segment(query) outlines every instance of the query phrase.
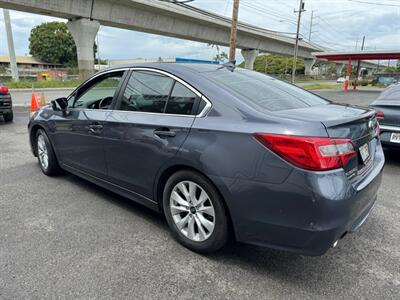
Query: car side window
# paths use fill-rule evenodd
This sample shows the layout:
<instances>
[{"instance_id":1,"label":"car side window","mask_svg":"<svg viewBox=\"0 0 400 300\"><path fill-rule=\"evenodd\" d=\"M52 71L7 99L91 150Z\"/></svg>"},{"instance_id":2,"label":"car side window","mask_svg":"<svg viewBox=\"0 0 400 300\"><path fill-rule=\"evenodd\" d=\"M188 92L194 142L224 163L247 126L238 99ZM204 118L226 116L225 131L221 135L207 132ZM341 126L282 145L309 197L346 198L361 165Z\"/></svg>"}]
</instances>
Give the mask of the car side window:
<instances>
[{"instance_id":1,"label":"car side window","mask_svg":"<svg viewBox=\"0 0 400 300\"><path fill-rule=\"evenodd\" d=\"M78 91L77 96L75 96L73 106L75 108L103 109L109 109L112 103L114 95L117 90L123 75L123 71L107 74L99 78L93 79L93 82L88 83L89 86Z\"/></svg>"},{"instance_id":2,"label":"car side window","mask_svg":"<svg viewBox=\"0 0 400 300\"><path fill-rule=\"evenodd\" d=\"M120 110L129 111L134 111L158 113L164 113L167 100L174 82L173 79L165 75L154 72L146 71L133 71L128 81L124 92L121 99Z\"/></svg>"},{"instance_id":3,"label":"car side window","mask_svg":"<svg viewBox=\"0 0 400 300\"><path fill-rule=\"evenodd\" d=\"M179 82L176 82L167 103L165 113L172 114L176 114L189 115L193 114L193 108L198 97L195 93Z\"/></svg>"}]
</instances>

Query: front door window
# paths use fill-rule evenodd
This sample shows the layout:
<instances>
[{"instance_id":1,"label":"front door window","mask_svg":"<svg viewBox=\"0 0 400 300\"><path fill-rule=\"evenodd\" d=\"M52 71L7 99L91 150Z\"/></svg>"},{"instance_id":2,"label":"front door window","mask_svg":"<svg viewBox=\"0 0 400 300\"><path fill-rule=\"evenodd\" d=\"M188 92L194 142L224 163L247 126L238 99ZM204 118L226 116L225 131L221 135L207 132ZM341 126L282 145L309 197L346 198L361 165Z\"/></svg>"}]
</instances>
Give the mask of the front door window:
<instances>
[{"instance_id":1,"label":"front door window","mask_svg":"<svg viewBox=\"0 0 400 300\"><path fill-rule=\"evenodd\" d=\"M77 96L74 100L73 108L96 109L108 109L110 108L115 94L118 89L121 80L124 72L120 72L112 73L104 75L99 78L93 79L93 82L88 82L89 86L85 86L80 90L78 92Z\"/></svg>"}]
</instances>

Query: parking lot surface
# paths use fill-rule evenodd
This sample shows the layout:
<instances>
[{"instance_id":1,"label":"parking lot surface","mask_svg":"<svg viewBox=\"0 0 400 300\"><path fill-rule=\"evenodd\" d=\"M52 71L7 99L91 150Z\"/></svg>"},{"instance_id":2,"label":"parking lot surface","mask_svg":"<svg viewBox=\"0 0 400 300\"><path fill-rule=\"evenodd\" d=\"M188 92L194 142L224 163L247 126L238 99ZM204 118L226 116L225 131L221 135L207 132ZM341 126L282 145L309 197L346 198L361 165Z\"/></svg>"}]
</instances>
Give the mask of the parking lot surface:
<instances>
[{"instance_id":1,"label":"parking lot surface","mask_svg":"<svg viewBox=\"0 0 400 300\"><path fill-rule=\"evenodd\" d=\"M162 216L70 174L52 178L42 174L36 160L30 153L26 128L28 113L18 110L13 124L0 123L0 299L22 299L87 298L192 299L344 299L354 298L375 299L400 299L400 152L387 152L387 162L378 201L369 218L359 230L339 241L338 246L321 257L308 257L246 245L232 244L216 254L205 256L196 254L184 248L171 238L166 222ZM359 104L366 104L378 95L357 93L346 96L338 92L321 92L323 96L343 102L349 101Z\"/></svg>"}]
</instances>

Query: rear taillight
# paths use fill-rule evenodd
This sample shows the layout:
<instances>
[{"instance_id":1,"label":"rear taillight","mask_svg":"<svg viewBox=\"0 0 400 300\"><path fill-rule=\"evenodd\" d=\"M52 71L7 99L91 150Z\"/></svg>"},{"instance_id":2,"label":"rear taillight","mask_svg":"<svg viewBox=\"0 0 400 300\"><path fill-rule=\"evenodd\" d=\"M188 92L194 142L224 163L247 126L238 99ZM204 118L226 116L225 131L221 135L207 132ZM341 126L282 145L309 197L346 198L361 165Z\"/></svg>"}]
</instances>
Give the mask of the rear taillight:
<instances>
[{"instance_id":1,"label":"rear taillight","mask_svg":"<svg viewBox=\"0 0 400 300\"><path fill-rule=\"evenodd\" d=\"M376 112L375 113L375 117L376 117L378 121L380 121L384 120L384 113L382 111L378 111Z\"/></svg>"},{"instance_id":2,"label":"rear taillight","mask_svg":"<svg viewBox=\"0 0 400 300\"><path fill-rule=\"evenodd\" d=\"M0 93L3 94L7 94L8 92L9 91L7 86L0 86Z\"/></svg>"},{"instance_id":3,"label":"rear taillight","mask_svg":"<svg viewBox=\"0 0 400 300\"><path fill-rule=\"evenodd\" d=\"M301 136L279 135L258 133L253 135L259 142L287 161L298 167L309 170L321 171L344 168L350 159L356 156L356 153L350 139L336 139L320 137L309 137Z\"/></svg>"}]
</instances>

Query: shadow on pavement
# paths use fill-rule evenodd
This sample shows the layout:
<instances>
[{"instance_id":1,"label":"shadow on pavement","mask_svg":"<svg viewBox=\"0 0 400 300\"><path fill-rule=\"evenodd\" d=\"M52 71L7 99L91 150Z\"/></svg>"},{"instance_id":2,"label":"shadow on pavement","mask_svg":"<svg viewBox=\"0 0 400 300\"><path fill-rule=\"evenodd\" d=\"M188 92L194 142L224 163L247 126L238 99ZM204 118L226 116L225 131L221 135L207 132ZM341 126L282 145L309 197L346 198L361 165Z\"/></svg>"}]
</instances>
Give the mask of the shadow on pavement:
<instances>
[{"instance_id":1,"label":"shadow on pavement","mask_svg":"<svg viewBox=\"0 0 400 300\"><path fill-rule=\"evenodd\" d=\"M395 166L399 166L400 168L400 147L396 149L392 148L384 148L385 157L386 161L386 164L389 164Z\"/></svg>"},{"instance_id":2,"label":"shadow on pavement","mask_svg":"<svg viewBox=\"0 0 400 300\"><path fill-rule=\"evenodd\" d=\"M161 229L168 230L166 221L163 215L144 206L129 199L119 195L111 191L101 187L84 179L74 175L70 173L64 172L65 173L59 176L62 176L71 183L78 186L81 189L96 195L103 200L111 202L112 204L130 211L131 212L154 223L156 225Z\"/></svg>"}]
</instances>

